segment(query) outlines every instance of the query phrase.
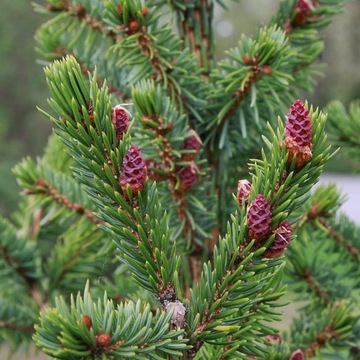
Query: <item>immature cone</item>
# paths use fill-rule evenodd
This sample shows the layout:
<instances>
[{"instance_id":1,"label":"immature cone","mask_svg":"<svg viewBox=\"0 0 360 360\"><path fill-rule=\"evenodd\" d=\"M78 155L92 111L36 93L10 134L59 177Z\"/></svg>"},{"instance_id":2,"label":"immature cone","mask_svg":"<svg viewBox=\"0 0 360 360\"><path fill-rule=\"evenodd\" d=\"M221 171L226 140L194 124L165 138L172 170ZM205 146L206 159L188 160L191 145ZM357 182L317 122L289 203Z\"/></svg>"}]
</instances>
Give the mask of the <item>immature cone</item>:
<instances>
[{"instance_id":1,"label":"immature cone","mask_svg":"<svg viewBox=\"0 0 360 360\"><path fill-rule=\"evenodd\" d=\"M295 26L299 26L304 25L307 21L310 14L314 7L311 0L297 0L295 6L296 16L293 22L294 27Z\"/></svg>"},{"instance_id":2,"label":"immature cone","mask_svg":"<svg viewBox=\"0 0 360 360\"><path fill-rule=\"evenodd\" d=\"M305 356L302 350L301 349L297 349L297 350L293 352L290 356L288 360L305 360Z\"/></svg>"},{"instance_id":3,"label":"immature cone","mask_svg":"<svg viewBox=\"0 0 360 360\"><path fill-rule=\"evenodd\" d=\"M293 229L289 222L287 221L282 221L284 222L280 223L278 228L274 231L275 235L275 238L273 242L270 246L266 251L264 255L267 258L274 258L278 257L283 254L287 247L291 239L292 233L293 233Z\"/></svg>"},{"instance_id":4,"label":"immature cone","mask_svg":"<svg viewBox=\"0 0 360 360\"><path fill-rule=\"evenodd\" d=\"M247 180L245 179L243 179L238 181L237 197L238 203L241 208L243 201L244 199L246 203L250 193L252 184Z\"/></svg>"},{"instance_id":5,"label":"immature cone","mask_svg":"<svg viewBox=\"0 0 360 360\"><path fill-rule=\"evenodd\" d=\"M146 178L146 165L141 153L140 149L136 146L131 146L124 157L122 167L121 169L119 182L124 194L127 194L127 186L129 185L134 195L143 189Z\"/></svg>"},{"instance_id":6,"label":"immature cone","mask_svg":"<svg viewBox=\"0 0 360 360\"><path fill-rule=\"evenodd\" d=\"M191 136L185 139L182 148L186 150L192 150L195 152L191 153L183 154L182 156L182 160L185 161L190 161L194 160L199 151L200 148L202 144L202 142L199 136L194 130L190 130L190 132Z\"/></svg>"},{"instance_id":7,"label":"immature cone","mask_svg":"<svg viewBox=\"0 0 360 360\"><path fill-rule=\"evenodd\" d=\"M248 210L247 217L247 223L249 231L250 238L258 242L268 235L270 231L271 219L271 214L270 205L266 199L263 194L258 194L252 202Z\"/></svg>"},{"instance_id":8,"label":"immature cone","mask_svg":"<svg viewBox=\"0 0 360 360\"><path fill-rule=\"evenodd\" d=\"M127 130L129 126L129 112L121 105L116 105L112 110L112 124L114 125L118 142L122 139L123 135Z\"/></svg>"},{"instance_id":9,"label":"immature cone","mask_svg":"<svg viewBox=\"0 0 360 360\"><path fill-rule=\"evenodd\" d=\"M305 109L304 104L300 100L296 100L290 108L285 128L285 142L288 153L288 162L290 163L296 155L296 167L300 168L313 156L311 151L312 147L311 138L312 126L308 110Z\"/></svg>"},{"instance_id":10,"label":"immature cone","mask_svg":"<svg viewBox=\"0 0 360 360\"><path fill-rule=\"evenodd\" d=\"M197 179L198 174L198 170L195 164L190 164L190 165L183 167L178 173L182 189L185 190L189 189L193 186Z\"/></svg>"}]
</instances>

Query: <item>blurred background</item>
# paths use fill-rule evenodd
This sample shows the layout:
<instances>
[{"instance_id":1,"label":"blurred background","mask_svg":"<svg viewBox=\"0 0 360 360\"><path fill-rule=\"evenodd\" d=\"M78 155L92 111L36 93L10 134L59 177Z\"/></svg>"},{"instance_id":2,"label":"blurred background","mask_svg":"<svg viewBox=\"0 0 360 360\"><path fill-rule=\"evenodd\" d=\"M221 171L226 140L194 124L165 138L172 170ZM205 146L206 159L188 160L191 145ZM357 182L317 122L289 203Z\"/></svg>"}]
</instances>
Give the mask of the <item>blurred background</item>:
<instances>
[{"instance_id":1,"label":"blurred background","mask_svg":"<svg viewBox=\"0 0 360 360\"><path fill-rule=\"evenodd\" d=\"M40 155L51 130L49 122L37 112L36 106L45 107L48 94L41 65L36 64L35 42L33 36L38 26L47 19L46 16L34 12L31 3L26 0L12 0L7 2L0 12L0 176L0 215L8 215L16 208L19 190L10 169L23 157ZM358 21L360 17L360 0L349 2L344 13L334 18L332 25L322 33L326 46L321 60L327 64L324 70L324 78L320 80L315 93L303 95L315 105L323 107L332 99L337 98L347 105L352 100L360 97L360 73L359 69L360 45L360 29ZM218 58L224 57L224 50L236 45L242 32L250 36L259 25L265 25L278 7L279 1L261 0L244 0L237 2L225 1L229 7L229 13L218 6L215 18L215 27L217 39ZM359 165L340 161L330 164L328 171L350 172Z\"/></svg>"},{"instance_id":2,"label":"blurred background","mask_svg":"<svg viewBox=\"0 0 360 360\"><path fill-rule=\"evenodd\" d=\"M41 66L36 63L34 34L38 26L47 20L46 16L34 12L31 3L26 0L13 0L2 3L0 14L0 185L0 215L8 216L17 206L19 195L19 189L11 172L12 167L25 156L35 157L41 155L51 129L50 123L37 112L36 105L45 109L48 93ZM353 100L360 98L360 70L359 66L360 50L360 0L354 0L347 5L344 13L336 17L330 27L321 33L325 41L325 48L321 61L325 63L324 74L313 94L304 94L304 97L317 106L323 107L333 99L340 99L346 106ZM243 0L236 3L228 0L229 12L217 7L215 19L215 28L217 39L218 59L224 57L224 50L237 45L240 33L251 35L258 26L267 24L273 13L278 7L279 1L263 0ZM360 176L349 175L355 171L360 172L360 165L337 157L327 166L327 174L322 178L321 182L336 181L350 200L341 208L360 224ZM27 355L20 359L42 359L46 358ZM0 352L0 358L6 355L4 347Z\"/></svg>"}]
</instances>

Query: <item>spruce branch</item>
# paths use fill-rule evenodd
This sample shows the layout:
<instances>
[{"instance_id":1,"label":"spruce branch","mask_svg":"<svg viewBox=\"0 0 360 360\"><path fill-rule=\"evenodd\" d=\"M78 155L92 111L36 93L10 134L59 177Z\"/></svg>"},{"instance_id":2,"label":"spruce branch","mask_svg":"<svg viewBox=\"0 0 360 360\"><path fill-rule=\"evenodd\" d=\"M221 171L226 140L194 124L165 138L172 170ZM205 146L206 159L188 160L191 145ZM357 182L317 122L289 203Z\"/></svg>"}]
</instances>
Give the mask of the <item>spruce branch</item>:
<instances>
[{"instance_id":1,"label":"spruce branch","mask_svg":"<svg viewBox=\"0 0 360 360\"><path fill-rule=\"evenodd\" d=\"M192 188L196 189L197 182L201 180L201 170L202 165L197 156L201 148L201 140L194 131L187 126L186 119L178 113L171 102L162 91L160 87L151 82L142 82L134 88L132 96L138 112L137 116L141 125L139 139L148 157L149 177L159 182L166 180L168 185L168 191L172 200L168 202L175 204L175 210L182 229L182 233L187 241L187 248L192 247L195 243L196 232L202 237L207 236L207 230L213 225L213 221L207 224L207 228L203 227L200 220L209 210L197 200L196 209L189 204L193 203Z\"/></svg>"},{"instance_id":2,"label":"spruce branch","mask_svg":"<svg viewBox=\"0 0 360 360\"><path fill-rule=\"evenodd\" d=\"M75 212L80 215L84 215L86 217L95 224L104 224L104 222L100 220L88 209L84 208L81 204L77 203L73 203L67 198L63 195L58 193L55 188L52 187L42 179L40 178L37 182L32 185L40 189L36 191L24 189L24 193L27 195L33 195L38 194L51 197L59 204L64 206L70 210Z\"/></svg>"},{"instance_id":3,"label":"spruce branch","mask_svg":"<svg viewBox=\"0 0 360 360\"><path fill-rule=\"evenodd\" d=\"M16 272L19 281L27 286L30 290L32 287L41 276L41 272L39 260L39 254L35 247L34 243L26 241L26 239L22 237L18 237L14 226L4 219L0 219L0 228L2 235L0 245L0 253L1 259L15 274Z\"/></svg>"},{"instance_id":4,"label":"spruce branch","mask_svg":"<svg viewBox=\"0 0 360 360\"><path fill-rule=\"evenodd\" d=\"M320 284L315 280L309 271L310 270L305 270L303 274L303 277L310 288L314 291L324 304L324 305L328 305L330 302L330 298L326 291L322 288Z\"/></svg>"},{"instance_id":5,"label":"spruce branch","mask_svg":"<svg viewBox=\"0 0 360 360\"><path fill-rule=\"evenodd\" d=\"M116 1L109 2L108 7L109 12L107 22L122 35L123 39L114 46L110 55L118 67L132 68L129 80L134 83L144 78L150 78L161 84L175 102L181 111L186 110L190 122L193 117L200 119L198 108L206 103L200 97L203 91L201 79L197 76L199 72L195 57L186 49L182 49L181 43L171 28L159 25L159 16L155 7L149 8L145 11L140 1L121 0L118 6ZM188 91L191 89L196 91Z\"/></svg>"},{"instance_id":6,"label":"spruce branch","mask_svg":"<svg viewBox=\"0 0 360 360\"><path fill-rule=\"evenodd\" d=\"M320 1L306 1L300 0L292 1L282 0L277 15L272 19L271 24L276 24L282 27L287 36L290 45L293 49L297 56L292 59L292 68L291 72L294 79L294 86L301 89L312 90L315 84L315 79L321 75L320 66L315 63L324 47L323 42L319 36L319 30L328 25L331 21L332 16L340 12L346 3L346 1L335 1L330 0Z\"/></svg>"},{"instance_id":7,"label":"spruce branch","mask_svg":"<svg viewBox=\"0 0 360 360\"><path fill-rule=\"evenodd\" d=\"M61 131L59 135L72 152L71 154L79 165L74 169L77 177L86 187L89 196L99 208L99 217L108 224L103 228L113 234L116 245L123 251L123 259L132 270L135 277L140 284L157 295L161 299L176 297L172 278L177 276L178 259L175 255L175 244L169 244L169 231L167 227L167 216L164 217L158 204L158 195L154 184L148 187L145 183L141 184L142 191L135 190L130 179L128 184L122 182L122 175L126 174L125 159L137 147L129 147L130 136L125 133L119 144L114 125L110 120L111 114L110 100L105 86L99 89L96 82L96 73L90 82L91 95L84 82L79 64L70 56L60 62L56 62L45 70L50 88L54 97L49 103L57 113L60 119L53 118L46 114ZM69 85L66 92L61 94L58 89L64 88L65 83ZM134 167L130 156L129 169ZM87 177L83 177L84 172Z\"/></svg>"},{"instance_id":8,"label":"spruce branch","mask_svg":"<svg viewBox=\"0 0 360 360\"><path fill-rule=\"evenodd\" d=\"M315 358L325 356L334 352L335 347L340 346L346 342L346 337L351 334L351 330L358 320L358 314L355 313L346 301L342 301L328 306L315 316L309 313L303 315L302 319L297 319L290 332L298 337L292 337L292 342L291 346L293 349L300 348L308 358ZM311 328L307 325L311 323Z\"/></svg>"},{"instance_id":9,"label":"spruce branch","mask_svg":"<svg viewBox=\"0 0 360 360\"><path fill-rule=\"evenodd\" d=\"M182 338L183 331L169 329L169 325L172 314L158 311L153 315L149 306L143 307L140 302L134 303L122 303L116 306L104 295L103 300L93 301L89 289L89 283L86 284L83 297L78 294L76 298L72 297L70 307L65 303L64 299L60 297L56 299L56 307L48 309L46 313L41 316L39 324L35 326L36 330L34 337L35 342L45 353L58 359L96 359L100 356L112 359L134 357L138 359L145 359L149 356L160 358L166 358L170 356L178 356L187 348L186 340Z\"/></svg>"},{"instance_id":10,"label":"spruce branch","mask_svg":"<svg viewBox=\"0 0 360 360\"><path fill-rule=\"evenodd\" d=\"M16 323L12 323L1 320L0 321L0 328L3 328L18 332L33 333L34 331L34 326L32 325L28 326L24 325L20 325Z\"/></svg>"},{"instance_id":11,"label":"spruce branch","mask_svg":"<svg viewBox=\"0 0 360 360\"><path fill-rule=\"evenodd\" d=\"M328 223L326 221L324 218L319 218L319 221L322 226L327 230L331 238L332 238L339 244L347 250L355 259L355 260L360 261L360 251L353 245L340 234Z\"/></svg>"},{"instance_id":12,"label":"spruce branch","mask_svg":"<svg viewBox=\"0 0 360 360\"><path fill-rule=\"evenodd\" d=\"M75 5L70 1L66 0L52 4L50 0L45 7L46 10L50 12L61 13L68 13L69 16L71 16L80 22L82 22L87 26L98 32L99 32L110 38L115 39L117 34L106 28L108 27L102 22L102 18L103 8L99 8L94 6L90 2L86 0L79 3ZM94 14L97 14L98 16L94 18ZM40 9L38 6L38 12Z\"/></svg>"},{"instance_id":13,"label":"spruce branch","mask_svg":"<svg viewBox=\"0 0 360 360\"><path fill-rule=\"evenodd\" d=\"M132 96L137 113L134 114L138 124L136 128L138 132L137 140L142 147L147 158L148 174L150 178L157 181L163 195L162 202L166 203L169 210L170 225L172 229L172 239L176 244L179 250L185 248L189 251L188 260L192 281L196 283L199 279L201 263L201 258L204 248L215 226L215 217L212 210L214 206L211 200L209 185L204 176L207 171L204 162L198 156L202 149L202 143L196 132L188 127L186 118L180 115L174 105L159 85L155 85L154 82L141 81L133 89ZM187 280L186 294L191 284Z\"/></svg>"},{"instance_id":14,"label":"spruce branch","mask_svg":"<svg viewBox=\"0 0 360 360\"><path fill-rule=\"evenodd\" d=\"M288 75L288 59L290 55L290 47L286 44L285 35L280 28L273 27L260 29L254 41L243 36L242 37L237 48L228 52L229 58L219 63L219 68L211 75L215 86L213 90L209 95L209 101L213 103L219 102L220 107L215 113L215 117L205 125L208 129L216 124L216 128L223 129L226 121L232 116L242 103L251 93L251 101L249 101L250 111L254 114L255 122L259 123L259 110L256 106L258 100L259 104L263 101L267 102L264 97L261 102L256 97L257 94L265 93L268 91L274 95L274 105L280 100L276 95L277 92L286 88L291 80L291 75ZM256 89L254 85L261 80L261 83L258 84L259 90ZM229 101L224 101L224 88L226 99ZM222 99L222 103L220 103L220 95ZM220 143L220 148L224 147ZM221 131L219 135L221 138Z\"/></svg>"},{"instance_id":15,"label":"spruce branch","mask_svg":"<svg viewBox=\"0 0 360 360\"><path fill-rule=\"evenodd\" d=\"M278 14L269 27L263 27L251 38L242 35L238 46L228 52L226 60L215 63L212 23L215 0L108 0L104 2L85 0L48 0L48 6L36 9L53 16L37 33L40 54L47 60L45 73L51 96L48 102L51 114L41 111L54 125L58 141L51 141L43 158L36 163L26 159L13 171L27 194L15 219L19 229L5 223L4 239L0 239L0 303L0 335L12 336L16 344L28 340L33 331L35 344L51 357L62 359L117 359L122 358L153 359L260 359L279 360L327 356L327 349L355 352L360 334L359 312L356 302L359 286L359 229L343 217L334 217L342 200L334 188L321 189L308 201L310 191L319 178L325 162L332 156L325 132L326 115L299 100L293 101L297 89L312 87L317 70L314 63L323 46L317 31L329 23L330 17L342 8L344 1L282 0ZM280 319L281 298L285 291L284 278L294 293L300 293L307 303L289 336L279 337L272 323ZM82 295L53 299L60 293L67 296L80 290L89 277L95 286L91 297L88 282ZM160 12L172 8L178 27L178 34ZM357 109L351 115L334 107L337 116L353 120L359 114ZM285 123L277 116L291 104ZM348 123L346 137L359 129ZM41 313L38 325L34 326L39 308ZM19 294L23 295L17 304L12 302ZM117 247L120 263L115 260Z\"/></svg>"},{"instance_id":16,"label":"spruce branch","mask_svg":"<svg viewBox=\"0 0 360 360\"><path fill-rule=\"evenodd\" d=\"M337 230L332 224L332 220L340 207L344 203L345 199L337 190L335 184L330 184L328 185L319 187L311 197L311 199L306 206L304 213L295 228L300 231L305 226L310 225L321 229L328 233L329 236L342 247L358 261L359 261L359 251L354 243L352 243Z\"/></svg>"},{"instance_id":17,"label":"spruce branch","mask_svg":"<svg viewBox=\"0 0 360 360\"><path fill-rule=\"evenodd\" d=\"M21 298L17 297L17 301L10 302L6 301L9 296L14 296L10 293L5 294L0 294L0 300L1 304L0 311L0 342L2 343L4 340L9 342L11 351L14 352L23 344L28 344L34 332L34 325L38 317L38 307L32 300L27 297L23 296Z\"/></svg>"},{"instance_id":18,"label":"spruce branch","mask_svg":"<svg viewBox=\"0 0 360 360\"><path fill-rule=\"evenodd\" d=\"M276 239L276 230L289 215L298 207L320 176L322 167L331 154L326 144L326 136L323 132L326 120L325 115L316 110L307 111L301 102L299 113L293 114L294 109L299 109L297 100L289 109L297 124L297 129L311 139L312 156L304 163L297 164L296 156L300 156L301 146L293 159L289 154L291 150L285 146L286 140L294 136L294 140L299 141L291 130L293 125L289 114L285 128L279 119L277 132L270 128L270 139L263 138L269 153L262 151L262 160L254 160L250 167L253 172L251 189L246 210L244 198L239 204L241 208L240 214L232 216L232 223L228 225L226 237L220 240L219 246L214 249L213 264L204 264L200 282L192 288L188 320L191 329L190 342L194 346L188 355L193 357L205 341L212 341L230 335L236 340L243 336L243 331L231 326L236 320L236 324L243 324L250 333L253 326L264 335L269 335L267 327L260 324L261 320L268 319L263 313L262 302L271 302L281 296L279 285L275 286L280 275L281 261L266 262L260 261L264 252ZM258 229L268 223L261 233L252 233L251 218L256 216L257 210L251 210L258 205L260 217L256 221ZM266 351L260 345L248 348L245 344L242 351L248 354L259 355ZM269 319L274 319L275 314L269 311ZM313 128L307 127L311 118ZM269 180L264 185L263 179ZM268 202L262 193L269 198ZM267 211L263 202L268 206Z\"/></svg>"},{"instance_id":19,"label":"spruce branch","mask_svg":"<svg viewBox=\"0 0 360 360\"><path fill-rule=\"evenodd\" d=\"M39 195L44 197L53 199L57 203L72 211L76 212L78 215L86 217L95 224L103 224L103 222L95 216L92 210L86 207L90 205L86 195L77 183L71 178L65 174L50 169L43 161L36 165L29 159L24 160L14 168L13 172L17 178L18 182L23 189L23 193L26 195ZM71 194L69 198L68 192Z\"/></svg>"}]
</instances>

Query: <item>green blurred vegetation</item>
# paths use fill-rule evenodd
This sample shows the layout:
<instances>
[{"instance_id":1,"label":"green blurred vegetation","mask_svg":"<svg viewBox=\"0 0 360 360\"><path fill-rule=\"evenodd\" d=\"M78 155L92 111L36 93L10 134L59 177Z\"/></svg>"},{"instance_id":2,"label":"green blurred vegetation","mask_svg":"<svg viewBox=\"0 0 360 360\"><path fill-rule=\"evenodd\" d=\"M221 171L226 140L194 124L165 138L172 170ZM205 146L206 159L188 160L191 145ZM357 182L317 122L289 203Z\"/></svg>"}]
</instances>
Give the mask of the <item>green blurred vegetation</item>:
<instances>
[{"instance_id":1,"label":"green blurred vegetation","mask_svg":"<svg viewBox=\"0 0 360 360\"><path fill-rule=\"evenodd\" d=\"M33 38L36 28L46 20L45 16L34 12L30 3L25 0L13 0L7 2L0 13L0 178L0 214L7 215L16 208L19 190L10 169L24 156L35 156L41 153L51 130L49 124L36 110L36 105L44 108L48 95L41 66L36 64L35 43ZM358 25L360 14L360 0L349 2L345 13L335 18L333 23L323 34L326 46L321 60L328 65L324 69L325 76L320 80L314 94L304 94L304 98L308 98L311 103L324 107L330 100L337 98L347 106L350 101L360 97L360 73L359 69L360 45L360 29ZM260 25L265 25L278 6L279 1L261 0L243 0L237 3L228 0L230 12L224 12L220 8L215 17L215 28L218 32L218 58L224 57L224 49L236 45L241 33L251 34ZM352 171L353 163L333 161L328 168L333 171ZM246 24L237 20L247 18ZM245 11L249 16L243 16Z\"/></svg>"},{"instance_id":2,"label":"green blurred vegetation","mask_svg":"<svg viewBox=\"0 0 360 360\"><path fill-rule=\"evenodd\" d=\"M25 0L12 0L3 5L0 14L0 133L0 214L7 214L16 208L19 194L19 190L10 169L23 157L27 155L34 156L41 153L50 132L49 122L41 117L36 109L36 105L45 106L47 95L42 68L35 63L36 57L34 50L35 43L33 37L36 29L45 17L34 12L30 3Z\"/></svg>"}]
</instances>

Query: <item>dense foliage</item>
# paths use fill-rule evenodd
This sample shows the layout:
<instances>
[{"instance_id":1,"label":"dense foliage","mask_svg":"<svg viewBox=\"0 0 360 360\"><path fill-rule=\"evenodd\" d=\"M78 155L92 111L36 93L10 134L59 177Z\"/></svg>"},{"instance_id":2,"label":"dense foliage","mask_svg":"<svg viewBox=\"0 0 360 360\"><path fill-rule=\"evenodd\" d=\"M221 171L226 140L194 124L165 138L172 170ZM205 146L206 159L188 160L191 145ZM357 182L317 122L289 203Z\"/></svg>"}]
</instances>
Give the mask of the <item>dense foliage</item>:
<instances>
[{"instance_id":1,"label":"dense foliage","mask_svg":"<svg viewBox=\"0 0 360 360\"><path fill-rule=\"evenodd\" d=\"M359 309L356 299L359 294L359 229L344 217L334 217L342 200L334 186L320 189L310 197L310 191L319 178L326 162L333 154L325 131L327 115L297 98L300 90L313 88L318 69L316 62L324 46L317 32L345 5L344 1L284 0L268 26L260 28L253 37L241 36L238 46L227 52L224 60L216 61L212 24L215 1L110 0L106 2L82 0L49 0L46 6L36 8L52 17L37 32L38 51L44 60L46 78L50 93L49 110L40 110L54 125L55 133L50 139L43 157L37 160L25 159L13 170L25 196L13 223L1 219L0 274L4 286L0 290L0 337L11 341L14 347L32 340L45 353L56 359L192 359L294 359L317 358L356 359L359 351ZM358 145L359 103L354 103L347 114L338 102L328 107L333 130L341 122L342 136L338 139L358 154L352 144ZM280 318L286 290L306 303L287 334L279 335L275 325Z\"/></svg>"}]
</instances>

